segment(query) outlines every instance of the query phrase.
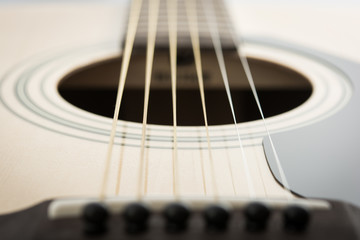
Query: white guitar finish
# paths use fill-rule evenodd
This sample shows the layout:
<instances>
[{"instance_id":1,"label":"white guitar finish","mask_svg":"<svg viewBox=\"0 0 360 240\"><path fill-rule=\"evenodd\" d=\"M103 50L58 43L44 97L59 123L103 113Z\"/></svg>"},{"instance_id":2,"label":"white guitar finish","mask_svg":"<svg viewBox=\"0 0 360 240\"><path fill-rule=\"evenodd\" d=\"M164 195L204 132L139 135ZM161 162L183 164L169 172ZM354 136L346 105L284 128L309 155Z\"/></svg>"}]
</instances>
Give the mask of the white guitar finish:
<instances>
[{"instance_id":1,"label":"white guitar finish","mask_svg":"<svg viewBox=\"0 0 360 240\"><path fill-rule=\"evenodd\" d=\"M22 209L47 199L62 197L97 196L99 192L111 120L76 108L62 99L56 89L59 79L71 71L87 64L114 56L120 53L118 47L120 33L112 29L122 29L122 23L114 26L114 22L119 22L119 9L112 6L103 6L45 5L47 6L3 7L0 11L0 30L2 35L0 47L1 79L0 95L2 103L0 107L1 124L0 129L1 134L0 201L0 213L6 213ZM294 52L259 44L248 42L245 47L248 56L272 61L287 66L300 72L309 78L314 88L313 96L304 104L290 112L268 119L268 126L272 133L293 129L319 121L338 111L349 101L352 92L351 85L346 76L321 62ZM205 196L201 173L200 161L204 160L207 194L211 196L213 192L213 180L211 176L206 147L205 133L203 127L179 127L179 193L184 196ZM245 176L232 124L210 128L215 166L216 182L220 196L238 196L243 198L248 196ZM115 195L119 158L123 160L120 190L120 196L133 196L136 191L136 176L138 165L141 125L134 123L120 121L112 162L107 193L111 196ZM172 131L170 127L150 125L147 131L150 139L147 143L146 156L149 162L148 195L161 198L172 194L172 165L171 137ZM263 198L286 199L288 194L274 179L267 164L262 145L262 139L266 135L261 120L238 125L245 140L245 151L250 160L251 175L254 182L257 197Z\"/></svg>"}]
</instances>

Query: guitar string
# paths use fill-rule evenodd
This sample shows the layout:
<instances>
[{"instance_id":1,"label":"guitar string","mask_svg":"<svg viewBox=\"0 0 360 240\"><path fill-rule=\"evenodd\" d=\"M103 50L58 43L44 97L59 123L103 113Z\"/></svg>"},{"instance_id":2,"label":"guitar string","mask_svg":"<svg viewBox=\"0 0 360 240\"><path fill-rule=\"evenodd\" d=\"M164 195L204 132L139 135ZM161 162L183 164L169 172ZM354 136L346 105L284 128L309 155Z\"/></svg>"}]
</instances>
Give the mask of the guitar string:
<instances>
[{"instance_id":1,"label":"guitar string","mask_svg":"<svg viewBox=\"0 0 360 240\"><path fill-rule=\"evenodd\" d=\"M99 196L100 200L104 200L110 167L111 158L112 154L116 131L120 108L126 79L131 55L133 48L137 27L139 19L142 0L133 0L131 4L126 36L124 49L121 67L115 107L112 123L111 131L109 139L108 147L105 162L104 172L103 175L103 179Z\"/></svg>"},{"instance_id":2,"label":"guitar string","mask_svg":"<svg viewBox=\"0 0 360 240\"><path fill-rule=\"evenodd\" d=\"M266 187L264 180L264 178L261 170L260 163L261 157L258 156L260 155L256 154L256 158L255 156L256 160L257 170L260 176L260 178L264 192L264 197L267 198L268 198L268 195Z\"/></svg>"},{"instance_id":3,"label":"guitar string","mask_svg":"<svg viewBox=\"0 0 360 240\"><path fill-rule=\"evenodd\" d=\"M204 85L202 69L201 55L200 50L199 35L196 12L197 8L196 1L192 0L185 0L186 10L189 26L190 35L193 52L195 61L195 65L198 81L201 99L204 120L206 132L208 152L210 162L211 174L213 181L213 185L212 183L214 194L215 199L218 199L218 189L216 181L215 174L214 164L211 147L209 131L207 115L205 102ZM205 195L207 194L206 183L205 184L204 162L202 158L201 164L203 177L203 180Z\"/></svg>"},{"instance_id":4,"label":"guitar string","mask_svg":"<svg viewBox=\"0 0 360 240\"><path fill-rule=\"evenodd\" d=\"M124 146L122 145L121 144L120 149L119 164L118 166L116 182L115 191L115 195L119 195L120 191L121 175L123 166L124 152ZM125 133L127 129L127 125L126 126L125 124L123 129ZM122 143L123 144L125 141Z\"/></svg>"},{"instance_id":5,"label":"guitar string","mask_svg":"<svg viewBox=\"0 0 360 240\"><path fill-rule=\"evenodd\" d=\"M146 136L147 120L149 100L151 80L154 56L155 44L157 29L157 25L159 12L160 0L151 0L151 4L149 1L148 29L147 44L146 60L145 73L145 80L144 103L143 113L142 130L141 146L140 155L140 166L138 176L138 187L137 198L140 200L142 196L147 193L148 169L148 158L145 159L145 146Z\"/></svg>"},{"instance_id":6,"label":"guitar string","mask_svg":"<svg viewBox=\"0 0 360 240\"><path fill-rule=\"evenodd\" d=\"M179 192L178 181L178 174L177 170L178 166L178 160L177 137L177 110L176 93L177 77L176 79L177 71L177 12L177 0L167 0L168 23L169 39L170 62L171 74L172 101L173 111L173 160L172 164L173 178L173 194L177 200Z\"/></svg>"},{"instance_id":7,"label":"guitar string","mask_svg":"<svg viewBox=\"0 0 360 240\"><path fill-rule=\"evenodd\" d=\"M217 59L225 88L228 100L230 107L233 120L237 135L239 146L241 153L242 161L244 166L247 183L249 194L252 199L256 196L253 182L251 176L247 156L246 156L242 140L239 129L237 125L237 120L235 114L234 107L230 90L229 81L225 64L225 62L222 48L220 35L218 29L217 19L214 8L213 0L202 0L203 6L205 10L206 18L212 41ZM232 179L233 183L233 188L235 194L236 192L234 182L231 169L231 163L229 159L228 164Z\"/></svg>"},{"instance_id":8,"label":"guitar string","mask_svg":"<svg viewBox=\"0 0 360 240\"><path fill-rule=\"evenodd\" d=\"M271 148L273 152L276 162L277 167L280 174L280 178L282 182L285 189L289 194L287 194L286 198L291 198L292 196L288 182L283 169L276 149L273 142L267 123L265 119L261 104L256 90L252 74L250 68L250 67L246 58L241 50L240 46L244 46L243 45L242 39L238 48L238 53L240 57L241 61L247 77L250 84L251 90L253 94L258 108L262 119L265 130L270 142Z\"/></svg>"},{"instance_id":9,"label":"guitar string","mask_svg":"<svg viewBox=\"0 0 360 240\"><path fill-rule=\"evenodd\" d=\"M261 119L270 143L272 151L274 155L277 167L280 174L280 178L283 185L287 193L285 198L289 199L293 197L285 174L283 169L276 149L271 136L266 119L264 116L263 110L260 102L255 84L251 70L246 56L242 50L245 43L243 38L239 30L234 30L234 24L229 24L232 29L231 34L232 34L232 38L234 42L242 65L247 79L248 81L253 95L258 109L261 116Z\"/></svg>"}]
</instances>

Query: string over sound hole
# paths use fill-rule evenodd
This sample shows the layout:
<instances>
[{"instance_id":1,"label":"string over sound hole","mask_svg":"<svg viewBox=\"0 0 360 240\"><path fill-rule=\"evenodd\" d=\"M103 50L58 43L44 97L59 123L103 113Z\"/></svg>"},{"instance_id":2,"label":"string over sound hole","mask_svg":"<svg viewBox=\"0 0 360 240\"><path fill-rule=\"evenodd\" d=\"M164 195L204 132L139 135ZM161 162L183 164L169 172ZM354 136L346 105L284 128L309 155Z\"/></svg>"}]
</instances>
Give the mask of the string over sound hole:
<instances>
[{"instance_id":1,"label":"string over sound hole","mask_svg":"<svg viewBox=\"0 0 360 240\"><path fill-rule=\"evenodd\" d=\"M119 71L122 59L119 57L95 63L77 70L64 77L59 85L59 92L67 101L80 108L96 114L112 118L114 109ZM277 115L288 111L304 103L311 95L311 86L308 80L300 74L290 69L280 65L262 60L254 59L249 59L249 63L252 70L263 110L266 117ZM178 126L200 126L204 124L196 72L192 57L186 50L179 49L179 54L184 53L177 67L177 106ZM148 124L172 125L172 107L171 92L170 69L168 49L155 50L154 66L150 91ZM206 103L209 125L231 124L233 121L229 104L214 51L204 49L202 53L203 71ZM260 115L237 54L234 50L225 50L224 53L236 116L238 122L246 122L260 119ZM133 54L125 87L120 113L120 119L135 122L142 122L144 90L145 51L138 48Z\"/></svg>"}]
</instances>

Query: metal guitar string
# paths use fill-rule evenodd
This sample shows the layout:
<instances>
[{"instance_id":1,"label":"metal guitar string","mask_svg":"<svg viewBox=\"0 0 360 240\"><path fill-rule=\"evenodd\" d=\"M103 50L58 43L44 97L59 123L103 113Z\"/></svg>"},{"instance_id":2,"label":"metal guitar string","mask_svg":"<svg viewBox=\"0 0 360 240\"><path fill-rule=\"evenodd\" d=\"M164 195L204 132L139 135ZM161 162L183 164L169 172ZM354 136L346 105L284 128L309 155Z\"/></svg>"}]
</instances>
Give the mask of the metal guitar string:
<instances>
[{"instance_id":1,"label":"metal guitar string","mask_svg":"<svg viewBox=\"0 0 360 240\"><path fill-rule=\"evenodd\" d=\"M225 87L226 92L228 100L231 110L233 120L236 131L241 154L243 161L242 161L244 166L249 194L251 198L255 198L255 191L253 182L251 177L248 163L248 159L246 155L240 134L237 124L237 120L235 114L234 107L230 90L229 82L226 68L222 49L221 40L218 29L217 19L215 13L213 2L213 0L202 0L203 6L205 10L206 18L210 32L212 41L214 46L215 53L217 58L220 70ZM230 160L228 161L229 169L231 174L234 192L236 194L231 168L231 164Z\"/></svg>"},{"instance_id":2,"label":"metal guitar string","mask_svg":"<svg viewBox=\"0 0 360 240\"><path fill-rule=\"evenodd\" d=\"M104 200L108 178L111 159L116 131L119 114L125 83L132 51L138 23L142 2L142 0L133 0L131 4L130 13L128 23L124 49L122 61L118 87L115 108L112 123L111 131L108 146L105 163L102 186L101 184L100 197L99 195L100 200Z\"/></svg>"},{"instance_id":3,"label":"metal guitar string","mask_svg":"<svg viewBox=\"0 0 360 240\"><path fill-rule=\"evenodd\" d=\"M153 65L156 35L159 10L160 0L152 0L151 3L149 1L148 29L147 44L146 60L145 73L145 80L144 103L143 114L142 129L142 133L140 155L140 166L138 176L138 185L137 198L140 200L142 196L147 193L148 167L148 159L145 159L145 146L146 134L147 120L149 100L150 91L151 77ZM144 176L142 174L144 171Z\"/></svg>"},{"instance_id":4,"label":"metal guitar string","mask_svg":"<svg viewBox=\"0 0 360 240\"><path fill-rule=\"evenodd\" d=\"M206 132L208 152L209 156L211 172L212 177L213 181L214 195L215 199L218 199L218 190L216 182L213 157L212 154L207 116L205 101L204 87L200 49L199 36L197 19L196 12L197 10L196 1L192 0L185 0L186 10L189 25L190 35L193 51L195 62L195 64L198 81L200 93L204 119ZM205 194L207 194L205 181L204 168L204 164L202 159L201 163L202 165L202 169L204 188Z\"/></svg>"},{"instance_id":5,"label":"metal guitar string","mask_svg":"<svg viewBox=\"0 0 360 240\"><path fill-rule=\"evenodd\" d=\"M168 25L169 37L170 64L171 72L171 85L172 91L173 125L173 161L172 165L173 175L173 193L176 199L178 197L178 186L177 167L178 163L177 134L177 110L176 93L177 77L176 79L177 71L177 65L176 67L177 61L177 0L167 0Z\"/></svg>"},{"instance_id":6,"label":"metal guitar string","mask_svg":"<svg viewBox=\"0 0 360 240\"><path fill-rule=\"evenodd\" d=\"M280 174L280 178L285 189L288 193L286 197L289 199L293 197L291 193L289 185L283 169L281 164L275 147L266 121L258 95L252 74L248 61L245 55L242 50L242 48L244 45L244 40L238 30L232 29L231 34L234 42L236 46L239 57L244 70L256 103L258 109L260 113L264 128L269 139L271 147L275 157L276 163L278 169ZM229 24L231 28L233 28L234 24Z\"/></svg>"}]
</instances>

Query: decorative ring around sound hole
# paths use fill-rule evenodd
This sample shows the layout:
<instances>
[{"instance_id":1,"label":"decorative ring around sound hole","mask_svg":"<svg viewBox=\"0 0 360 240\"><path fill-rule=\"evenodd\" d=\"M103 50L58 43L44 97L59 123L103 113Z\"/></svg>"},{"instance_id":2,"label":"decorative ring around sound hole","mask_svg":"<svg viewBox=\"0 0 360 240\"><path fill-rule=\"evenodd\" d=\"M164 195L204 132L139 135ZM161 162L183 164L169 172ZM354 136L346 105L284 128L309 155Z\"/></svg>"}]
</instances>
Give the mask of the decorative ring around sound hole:
<instances>
[{"instance_id":1,"label":"decorative ring around sound hole","mask_svg":"<svg viewBox=\"0 0 360 240\"><path fill-rule=\"evenodd\" d=\"M99 64L116 63L119 53L118 47L112 44L103 44L95 46L59 50L38 55L21 63L5 75L1 82L1 102L14 114L31 123L41 128L64 135L98 142L107 143L109 134L111 119L80 108L65 100L63 90L71 85L66 79ZM322 119L332 114L342 108L350 98L352 89L347 77L334 67L317 59L284 49L263 45L248 43L244 49L252 64L263 64L265 68L273 66L291 75L300 82L303 89L307 89L309 96L309 81L312 87L312 92L310 98L304 97L294 109L281 110L283 113L269 117L267 121L270 131L282 131L303 126ZM119 121L116 144L124 144L126 138L126 145L138 147L141 134L141 125L135 121ZM147 142L149 147L171 148L172 131L171 126L149 124L148 129L149 136ZM228 122L212 122L209 115L211 137L211 141L224 141L237 146L233 125ZM188 148L187 143L206 141L204 128L183 126L178 128L179 138L179 143L185 143L184 148ZM244 139L249 138L261 138L265 135L265 131L260 120L251 121L238 117L243 122L238 125ZM265 76L261 84L256 76L255 80L261 93L262 86L271 88L269 79ZM190 76L190 83L181 83L180 88L194 88L194 78ZM221 82L214 83L209 79L207 83L208 89L217 88ZM243 85L234 85L232 90L242 89ZM160 75L153 83L167 78ZM141 84L143 80L140 76L135 84ZM162 92L161 86L153 86L157 88ZM266 103L262 102L266 113ZM133 91L141 92L141 88ZM216 107L207 111L215 111ZM143 94L139 94L140 100ZM172 124L167 120L166 124ZM143 109L139 109L141 114Z\"/></svg>"}]
</instances>

